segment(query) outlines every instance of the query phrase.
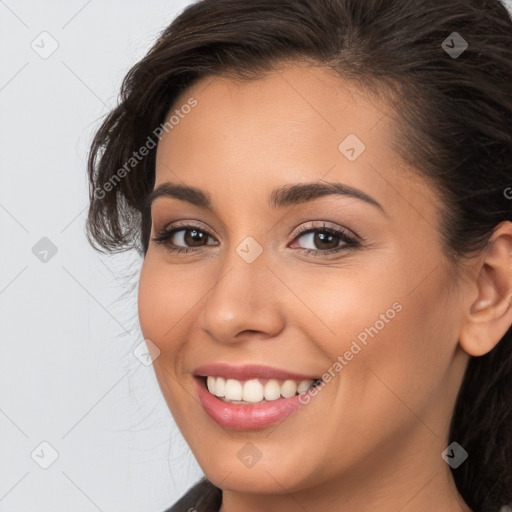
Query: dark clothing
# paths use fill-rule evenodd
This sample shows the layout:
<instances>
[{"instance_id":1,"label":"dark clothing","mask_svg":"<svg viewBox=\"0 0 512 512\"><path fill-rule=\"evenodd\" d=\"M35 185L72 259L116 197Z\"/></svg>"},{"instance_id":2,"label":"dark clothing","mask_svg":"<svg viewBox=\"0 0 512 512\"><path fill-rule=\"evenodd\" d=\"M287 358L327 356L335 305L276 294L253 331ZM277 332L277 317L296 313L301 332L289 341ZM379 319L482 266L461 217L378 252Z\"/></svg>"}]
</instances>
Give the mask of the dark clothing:
<instances>
[{"instance_id":1,"label":"dark clothing","mask_svg":"<svg viewBox=\"0 0 512 512\"><path fill-rule=\"evenodd\" d=\"M218 512L220 508L222 500L222 491L216 487L204 477L192 487L170 508L163 512Z\"/></svg>"}]
</instances>

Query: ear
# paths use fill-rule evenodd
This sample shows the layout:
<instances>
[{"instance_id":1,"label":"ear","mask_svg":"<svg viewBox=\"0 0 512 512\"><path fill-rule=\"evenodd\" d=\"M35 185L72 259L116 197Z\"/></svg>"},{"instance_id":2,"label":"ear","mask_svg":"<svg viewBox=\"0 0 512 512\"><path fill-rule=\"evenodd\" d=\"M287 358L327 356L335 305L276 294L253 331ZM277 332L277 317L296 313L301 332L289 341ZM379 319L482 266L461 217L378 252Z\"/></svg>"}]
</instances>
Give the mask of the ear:
<instances>
[{"instance_id":1,"label":"ear","mask_svg":"<svg viewBox=\"0 0 512 512\"><path fill-rule=\"evenodd\" d=\"M498 225L490 239L487 247L479 258L473 283L477 290L476 298L465 313L465 320L459 336L459 342L464 351L473 356L481 356L491 351L503 337L512 324L512 222L506 221Z\"/></svg>"}]
</instances>

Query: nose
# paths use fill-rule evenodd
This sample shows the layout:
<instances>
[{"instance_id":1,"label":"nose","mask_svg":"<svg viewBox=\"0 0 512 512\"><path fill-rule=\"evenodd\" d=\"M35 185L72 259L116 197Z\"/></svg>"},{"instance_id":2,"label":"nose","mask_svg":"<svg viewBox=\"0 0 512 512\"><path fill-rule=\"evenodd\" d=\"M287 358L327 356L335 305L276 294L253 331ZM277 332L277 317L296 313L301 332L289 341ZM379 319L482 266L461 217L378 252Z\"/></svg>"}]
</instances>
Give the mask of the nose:
<instances>
[{"instance_id":1,"label":"nose","mask_svg":"<svg viewBox=\"0 0 512 512\"><path fill-rule=\"evenodd\" d=\"M222 343L234 343L252 339L262 339L271 338L278 335L284 327L284 306L279 304L278 291L283 285L268 267L266 259L262 255L251 263L246 262L235 250L225 260L223 265L219 264L219 271L215 278L212 289L207 295L204 300L199 320L201 328L211 337Z\"/></svg>"}]
</instances>

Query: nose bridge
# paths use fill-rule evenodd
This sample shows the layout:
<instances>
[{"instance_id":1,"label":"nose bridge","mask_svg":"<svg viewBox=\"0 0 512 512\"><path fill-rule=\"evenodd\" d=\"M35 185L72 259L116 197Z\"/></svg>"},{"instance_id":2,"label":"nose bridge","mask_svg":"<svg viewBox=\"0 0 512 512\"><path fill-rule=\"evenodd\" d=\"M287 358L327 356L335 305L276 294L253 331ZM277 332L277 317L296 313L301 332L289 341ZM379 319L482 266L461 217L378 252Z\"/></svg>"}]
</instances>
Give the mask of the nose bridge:
<instances>
[{"instance_id":1,"label":"nose bridge","mask_svg":"<svg viewBox=\"0 0 512 512\"><path fill-rule=\"evenodd\" d=\"M220 341L234 341L238 334L244 331L258 331L270 336L280 329L281 321L280 310L275 302L275 296L272 292L273 288L273 275L267 267L269 260L262 246L253 237L247 237L229 251L224 258L220 259L215 283L205 299L201 316L201 328Z\"/></svg>"}]
</instances>

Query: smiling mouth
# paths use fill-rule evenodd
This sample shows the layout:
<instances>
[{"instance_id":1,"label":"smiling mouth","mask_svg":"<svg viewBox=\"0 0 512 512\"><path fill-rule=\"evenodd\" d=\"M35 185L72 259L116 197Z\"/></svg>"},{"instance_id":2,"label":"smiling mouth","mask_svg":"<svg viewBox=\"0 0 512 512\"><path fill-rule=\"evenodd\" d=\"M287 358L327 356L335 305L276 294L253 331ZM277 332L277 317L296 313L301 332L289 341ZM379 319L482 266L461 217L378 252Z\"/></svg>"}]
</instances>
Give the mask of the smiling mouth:
<instances>
[{"instance_id":1,"label":"smiling mouth","mask_svg":"<svg viewBox=\"0 0 512 512\"><path fill-rule=\"evenodd\" d=\"M218 376L208 376L203 378L204 385L213 396L226 403L252 405L290 398L306 392L315 387L320 383L320 379L312 380L297 380L289 379L285 380L275 379L256 379L240 380Z\"/></svg>"}]
</instances>

